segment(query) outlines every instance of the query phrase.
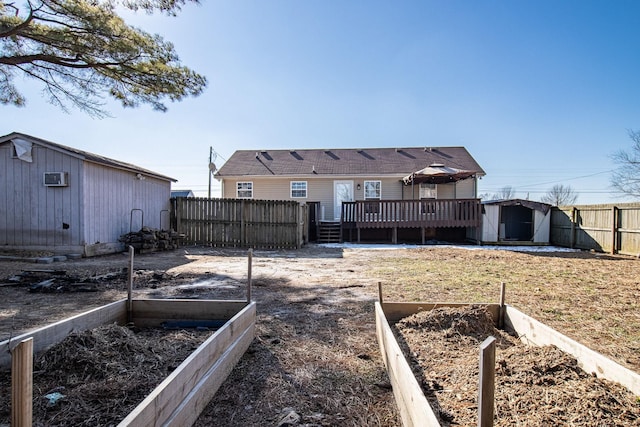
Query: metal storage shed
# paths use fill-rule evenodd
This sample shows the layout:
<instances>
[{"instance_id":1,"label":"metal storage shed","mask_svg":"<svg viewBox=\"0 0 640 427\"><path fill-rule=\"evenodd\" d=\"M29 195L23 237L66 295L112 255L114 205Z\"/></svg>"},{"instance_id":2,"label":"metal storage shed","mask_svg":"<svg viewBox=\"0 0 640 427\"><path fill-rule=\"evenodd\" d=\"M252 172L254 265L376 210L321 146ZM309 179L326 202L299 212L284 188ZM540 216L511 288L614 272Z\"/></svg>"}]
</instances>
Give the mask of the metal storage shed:
<instances>
[{"instance_id":1,"label":"metal storage shed","mask_svg":"<svg viewBox=\"0 0 640 427\"><path fill-rule=\"evenodd\" d=\"M122 251L125 246L117 240L123 234L146 227L168 229L171 184L175 179L129 164L20 133L13 133L0 137L0 248L16 250L44 250L62 254L75 253L89 256Z\"/></svg>"},{"instance_id":2,"label":"metal storage shed","mask_svg":"<svg viewBox=\"0 0 640 427\"><path fill-rule=\"evenodd\" d=\"M550 205L544 203L520 199L510 199L508 200L487 201L482 203L483 212L482 217L482 225L481 244L549 244L550 228Z\"/></svg>"}]
</instances>

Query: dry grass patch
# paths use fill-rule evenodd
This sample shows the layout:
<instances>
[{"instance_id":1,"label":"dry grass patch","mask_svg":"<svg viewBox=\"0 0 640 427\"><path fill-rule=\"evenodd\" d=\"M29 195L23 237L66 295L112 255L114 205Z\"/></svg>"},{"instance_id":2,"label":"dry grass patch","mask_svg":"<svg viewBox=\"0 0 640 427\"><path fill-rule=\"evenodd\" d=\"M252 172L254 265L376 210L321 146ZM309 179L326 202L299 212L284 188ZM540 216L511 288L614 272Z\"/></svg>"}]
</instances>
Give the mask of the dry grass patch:
<instances>
[{"instance_id":1,"label":"dry grass patch","mask_svg":"<svg viewBox=\"0 0 640 427\"><path fill-rule=\"evenodd\" d=\"M629 368L640 372L640 262L635 258L588 253L525 253L505 251L440 248L390 252L376 260L372 275L384 283L384 292L386 300L420 301L497 302L499 298L499 283L504 282L507 287L507 302L563 333L604 354Z\"/></svg>"}]
</instances>

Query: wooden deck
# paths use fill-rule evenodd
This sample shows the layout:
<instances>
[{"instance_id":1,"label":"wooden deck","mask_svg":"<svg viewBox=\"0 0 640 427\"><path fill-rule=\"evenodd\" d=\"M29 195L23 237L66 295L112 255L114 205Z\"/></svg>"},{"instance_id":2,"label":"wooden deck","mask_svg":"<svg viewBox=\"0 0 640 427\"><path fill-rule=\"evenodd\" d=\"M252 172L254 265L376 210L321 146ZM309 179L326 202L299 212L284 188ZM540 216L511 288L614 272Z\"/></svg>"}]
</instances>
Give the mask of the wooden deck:
<instances>
[{"instance_id":1,"label":"wooden deck","mask_svg":"<svg viewBox=\"0 0 640 427\"><path fill-rule=\"evenodd\" d=\"M425 200L365 201L343 202L342 206L341 221L344 228L432 228L455 227L477 227L481 225L481 204L480 199L453 199L451 200Z\"/></svg>"}]
</instances>

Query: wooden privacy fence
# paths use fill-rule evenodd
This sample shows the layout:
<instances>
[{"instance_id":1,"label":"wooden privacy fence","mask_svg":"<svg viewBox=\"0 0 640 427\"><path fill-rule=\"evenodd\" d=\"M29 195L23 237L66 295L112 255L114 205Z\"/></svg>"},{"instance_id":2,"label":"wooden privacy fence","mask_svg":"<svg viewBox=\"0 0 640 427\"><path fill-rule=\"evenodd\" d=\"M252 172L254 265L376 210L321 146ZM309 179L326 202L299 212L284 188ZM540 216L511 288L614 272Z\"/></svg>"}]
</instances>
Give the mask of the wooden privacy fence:
<instances>
[{"instance_id":1,"label":"wooden privacy fence","mask_svg":"<svg viewBox=\"0 0 640 427\"><path fill-rule=\"evenodd\" d=\"M307 238L306 231L307 206L294 201L282 201L260 200L192 198L171 198L171 224L173 229L187 237L183 240L187 244L197 244L218 247L248 247L268 249L300 248Z\"/></svg>"},{"instance_id":2,"label":"wooden privacy fence","mask_svg":"<svg viewBox=\"0 0 640 427\"><path fill-rule=\"evenodd\" d=\"M630 203L615 205L594 205L555 207L551 209L551 221L550 240L552 244L574 248L637 256L640 254L640 203Z\"/></svg>"}]
</instances>

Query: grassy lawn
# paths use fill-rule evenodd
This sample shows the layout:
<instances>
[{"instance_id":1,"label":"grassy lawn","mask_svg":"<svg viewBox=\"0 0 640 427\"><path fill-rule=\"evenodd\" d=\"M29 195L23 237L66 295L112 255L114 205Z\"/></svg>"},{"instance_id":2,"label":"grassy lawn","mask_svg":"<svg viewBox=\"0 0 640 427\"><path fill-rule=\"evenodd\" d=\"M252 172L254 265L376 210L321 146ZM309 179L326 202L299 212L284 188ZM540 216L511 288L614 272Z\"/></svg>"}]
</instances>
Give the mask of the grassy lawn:
<instances>
[{"instance_id":1,"label":"grassy lawn","mask_svg":"<svg viewBox=\"0 0 640 427\"><path fill-rule=\"evenodd\" d=\"M640 259L582 252L560 253L523 253L507 251L435 248L400 250L396 253L385 252L384 256L375 258L375 266L370 270L371 277L383 283L384 300L447 302L498 302L501 282L506 283L506 302L593 349L640 373Z\"/></svg>"}]
</instances>

